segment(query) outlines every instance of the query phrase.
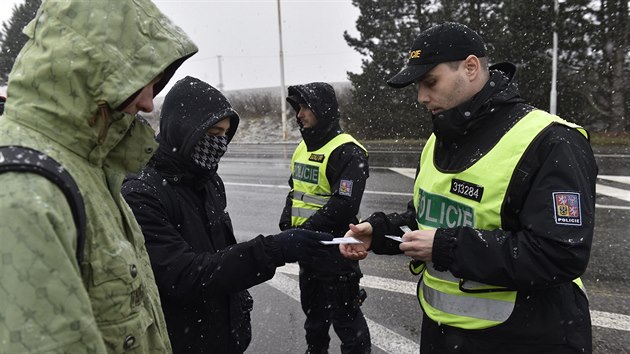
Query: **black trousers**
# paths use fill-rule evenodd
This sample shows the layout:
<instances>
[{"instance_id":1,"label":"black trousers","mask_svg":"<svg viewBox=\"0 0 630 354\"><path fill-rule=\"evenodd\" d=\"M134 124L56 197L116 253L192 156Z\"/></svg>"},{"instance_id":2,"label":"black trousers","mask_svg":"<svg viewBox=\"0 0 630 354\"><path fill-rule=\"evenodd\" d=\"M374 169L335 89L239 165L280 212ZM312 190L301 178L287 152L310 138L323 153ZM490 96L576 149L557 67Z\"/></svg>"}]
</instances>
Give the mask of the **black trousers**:
<instances>
[{"instance_id":1,"label":"black trousers","mask_svg":"<svg viewBox=\"0 0 630 354\"><path fill-rule=\"evenodd\" d=\"M302 309L307 317L304 326L308 348L307 353L327 353L330 339L329 330L331 325L341 341L341 353L371 353L370 335L365 318L360 308L362 302L365 298L365 291L359 288L360 275L355 273L339 276L324 276L318 275L301 268L299 279L300 283Z\"/></svg>"}]
</instances>

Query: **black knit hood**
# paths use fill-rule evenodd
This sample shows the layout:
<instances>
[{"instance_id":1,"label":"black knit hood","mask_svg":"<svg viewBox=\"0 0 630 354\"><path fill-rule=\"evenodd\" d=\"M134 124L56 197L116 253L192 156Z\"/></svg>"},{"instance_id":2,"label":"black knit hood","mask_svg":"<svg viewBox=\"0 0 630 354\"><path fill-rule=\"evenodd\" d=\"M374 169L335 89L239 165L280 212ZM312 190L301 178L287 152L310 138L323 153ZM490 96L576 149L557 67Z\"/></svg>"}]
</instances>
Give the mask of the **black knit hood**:
<instances>
[{"instance_id":1,"label":"black knit hood","mask_svg":"<svg viewBox=\"0 0 630 354\"><path fill-rule=\"evenodd\" d=\"M168 174L178 175L182 174L205 175L207 171L203 171L193 163L191 156L193 148L200 138L204 136L209 128L225 118L230 118L230 127L227 134L228 142L233 138L239 123L239 115L232 107L229 101L220 91L208 84L198 79L188 76L176 82L166 96L162 106L160 122L160 131L158 137L159 147L151 162L161 165L159 169Z\"/></svg>"},{"instance_id":2,"label":"black knit hood","mask_svg":"<svg viewBox=\"0 0 630 354\"><path fill-rule=\"evenodd\" d=\"M317 124L312 128L302 128L300 125L300 132L309 150L313 150L322 146L333 137L341 133L342 131L339 124L339 113L338 104L334 89L330 84L321 82L307 83L309 84L289 86L287 101L291 104L296 114L296 119L300 108L299 103L305 104L310 108L317 118Z\"/></svg>"}]
</instances>

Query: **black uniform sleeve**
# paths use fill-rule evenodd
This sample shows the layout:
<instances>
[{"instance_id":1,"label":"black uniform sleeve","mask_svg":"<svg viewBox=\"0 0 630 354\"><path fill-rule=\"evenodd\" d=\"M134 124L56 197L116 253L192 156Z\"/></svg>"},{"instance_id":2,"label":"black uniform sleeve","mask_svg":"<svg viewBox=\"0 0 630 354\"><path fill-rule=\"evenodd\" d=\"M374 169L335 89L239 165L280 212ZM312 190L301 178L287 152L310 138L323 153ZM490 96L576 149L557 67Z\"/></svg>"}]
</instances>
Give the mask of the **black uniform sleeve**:
<instances>
[{"instance_id":1,"label":"black uniform sleeve","mask_svg":"<svg viewBox=\"0 0 630 354\"><path fill-rule=\"evenodd\" d=\"M332 196L324 206L315 213L300 227L307 229L331 233L337 236L343 236L348 229L349 222L358 222L357 215L358 215L363 194L369 174L368 158L365 152L354 143L349 143L340 146L330 154L326 175L331 185Z\"/></svg>"},{"instance_id":2,"label":"black uniform sleeve","mask_svg":"<svg viewBox=\"0 0 630 354\"><path fill-rule=\"evenodd\" d=\"M542 288L568 282L582 275L587 266L593 237L595 205L595 184L598 169L589 143L579 132L561 125L553 125L538 137L519 164L509 186L506 202L502 210L503 229L489 230L477 230L466 227L437 230L433 247L433 260L436 269L448 269L457 277L519 290ZM579 202L574 212L580 215L571 222L560 219L556 212L560 202L555 198L578 196Z\"/></svg>"},{"instance_id":3,"label":"black uniform sleeve","mask_svg":"<svg viewBox=\"0 0 630 354\"><path fill-rule=\"evenodd\" d=\"M371 249L375 254L401 254L399 247L399 242L384 237L384 235L391 235L400 236L404 233L400 226L405 226L412 230L417 230L418 228L415 217L416 213L413 203L413 198L408 202L406 210L402 213L396 213L386 214L382 212L376 212L363 221L369 222L373 226L373 231ZM419 174L419 164L416 169L415 176Z\"/></svg>"},{"instance_id":4,"label":"black uniform sleeve","mask_svg":"<svg viewBox=\"0 0 630 354\"><path fill-rule=\"evenodd\" d=\"M259 236L249 241L230 246L215 253L209 252L195 252L178 231L177 226L171 223L167 210L153 187L141 180L128 180L123 187L123 196L131 208L145 236L145 243L160 291L164 295L183 300L196 296L204 289L212 289L212 294L218 296L227 295L266 281L274 276L276 267L284 264L280 248L272 237Z\"/></svg>"},{"instance_id":5,"label":"black uniform sleeve","mask_svg":"<svg viewBox=\"0 0 630 354\"><path fill-rule=\"evenodd\" d=\"M281 231L283 231L291 228L291 217L292 199L293 181L291 176L288 181L289 186L291 191L287 194L285 201L285 206L281 214L279 223L279 227Z\"/></svg>"},{"instance_id":6,"label":"black uniform sleeve","mask_svg":"<svg viewBox=\"0 0 630 354\"><path fill-rule=\"evenodd\" d=\"M371 249L375 254L398 254L402 253L399 248L399 242L384 237L384 235L391 235L400 236L404 233L400 227L406 226L413 230L418 229L415 219L415 210L412 199L407 203L407 210L402 213L396 213L386 214L382 212L377 212L373 214L365 220L371 224L373 229Z\"/></svg>"}]
</instances>

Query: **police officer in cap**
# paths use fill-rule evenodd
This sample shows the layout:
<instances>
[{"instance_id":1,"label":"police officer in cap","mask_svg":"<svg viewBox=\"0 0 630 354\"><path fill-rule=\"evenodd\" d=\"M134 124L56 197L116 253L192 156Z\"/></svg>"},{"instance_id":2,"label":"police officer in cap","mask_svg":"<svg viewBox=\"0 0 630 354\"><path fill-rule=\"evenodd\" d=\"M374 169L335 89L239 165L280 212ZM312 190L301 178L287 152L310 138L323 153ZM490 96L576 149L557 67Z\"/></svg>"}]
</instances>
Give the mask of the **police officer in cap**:
<instances>
[{"instance_id":1,"label":"police officer in cap","mask_svg":"<svg viewBox=\"0 0 630 354\"><path fill-rule=\"evenodd\" d=\"M402 253L413 258L410 268L419 278L418 299L423 311L420 353L588 353L592 352L591 323L587 298L580 278L588 264L594 228L596 164L585 129L527 104L520 96L514 80L516 67L508 62L489 66L484 41L475 31L458 23L444 23L422 32L412 45L407 66L386 83L398 89L415 83L418 99L432 114L433 129L420 158L413 199L404 214L375 213L363 223L352 226L347 235L362 239L363 245L339 245L343 254L352 259L362 259L368 250L388 254ZM399 243L383 236L389 234L402 234L400 227L410 227Z\"/></svg>"}]
</instances>

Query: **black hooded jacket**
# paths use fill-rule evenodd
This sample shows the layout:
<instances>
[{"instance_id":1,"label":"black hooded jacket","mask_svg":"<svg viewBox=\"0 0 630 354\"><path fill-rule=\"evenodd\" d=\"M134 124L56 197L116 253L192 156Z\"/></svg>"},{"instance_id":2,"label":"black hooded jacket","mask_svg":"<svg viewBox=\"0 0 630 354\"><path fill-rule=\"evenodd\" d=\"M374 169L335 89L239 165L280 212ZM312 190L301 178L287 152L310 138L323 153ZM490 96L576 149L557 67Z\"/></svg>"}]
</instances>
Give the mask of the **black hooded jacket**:
<instances>
[{"instance_id":1,"label":"black hooded jacket","mask_svg":"<svg viewBox=\"0 0 630 354\"><path fill-rule=\"evenodd\" d=\"M361 200L369 174L368 157L364 150L352 142L340 146L331 153L327 167L326 176L331 186L332 196L327 203L298 228L306 229L330 233L338 237L342 237L348 229L348 223L357 223ZM336 136L343 133L339 123L339 113L337 100L333 87L326 83L316 82L303 85L289 86L287 100L292 106L296 113L296 119L300 108L299 103L306 104L317 117L317 124L312 128L305 129L300 126L300 131L309 152L319 149ZM340 257L337 249L333 260L324 260L316 265L306 267L325 274L343 274L353 271L359 273L358 263ZM292 199L289 193L279 223L280 229L285 230L291 228L291 213ZM339 195L339 188L341 180L348 180L353 182L353 191L351 196ZM290 176L288 183L293 189L293 180Z\"/></svg>"},{"instance_id":2,"label":"black hooded jacket","mask_svg":"<svg viewBox=\"0 0 630 354\"><path fill-rule=\"evenodd\" d=\"M160 293L161 300L174 353L242 353L250 342L249 310L251 306L251 299L245 289L274 277L276 267L284 264L280 249L272 237L259 236L247 242L236 244L229 215L226 211L226 197L223 182L216 172L202 169L192 162L191 155L193 147L210 127L226 117L230 118L229 141L233 137L240 119L223 94L205 83L189 76L177 82L165 98L160 124L159 149L140 174L127 179L123 187L123 195L133 211L142 229Z\"/></svg>"},{"instance_id":3,"label":"black hooded jacket","mask_svg":"<svg viewBox=\"0 0 630 354\"><path fill-rule=\"evenodd\" d=\"M587 267L593 235L595 206L595 183L598 169L588 140L578 131L559 124L553 124L540 133L527 150L515 170L500 212L503 229L489 230L478 230L468 227L437 229L433 245L432 260L436 269L451 271L456 277L514 289L519 292L515 310L510 319L502 325L479 332L478 336L487 336L488 342L533 340L543 343L563 343L570 339L581 343L590 338L587 301L571 281L582 275ZM474 163L491 149L510 128L534 108L523 103L513 79L516 68L511 64L503 63L490 67L491 76L483 89L468 102L438 115L433 121L436 140L434 163L440 170L447 172L461 171ZM398 244L384 238L384 234L401 234L399 226L403 224L417 230L413 201L409 202L406 213L400 214L375 213L367 219L374 228L372 249L375 253L400 254ZM581 191L583 223L580 227L555 224L552 192Z\"/></svg>"}]
</instances>

